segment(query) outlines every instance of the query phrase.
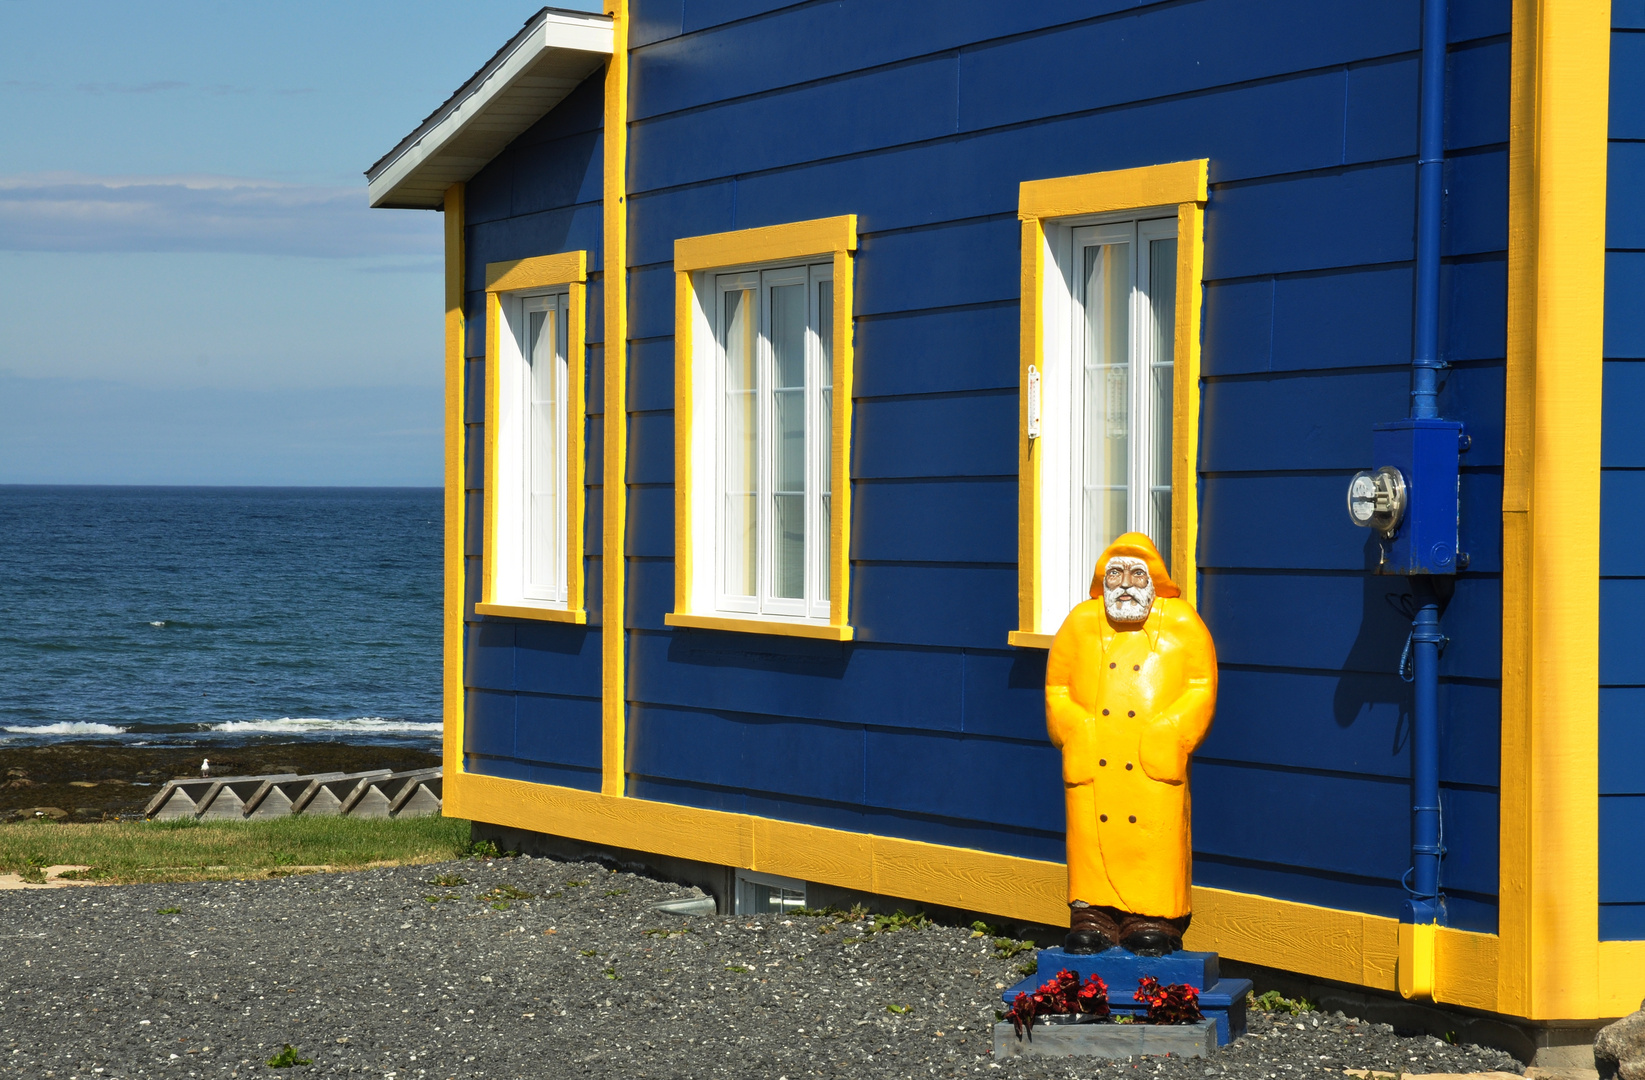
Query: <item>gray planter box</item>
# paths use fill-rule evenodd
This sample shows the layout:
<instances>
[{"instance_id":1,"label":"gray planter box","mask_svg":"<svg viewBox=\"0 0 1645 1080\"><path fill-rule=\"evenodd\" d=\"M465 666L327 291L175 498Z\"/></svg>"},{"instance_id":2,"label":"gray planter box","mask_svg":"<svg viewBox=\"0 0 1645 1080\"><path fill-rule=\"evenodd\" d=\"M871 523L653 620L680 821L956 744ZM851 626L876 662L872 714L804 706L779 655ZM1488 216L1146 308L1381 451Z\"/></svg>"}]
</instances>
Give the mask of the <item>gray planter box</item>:
<instances>
[{"instance_id":1,"label":"gray planter box","mask_svg":"<svg viewBox=\"0 0 1645 1080\"><path fill-rule=\"evenodd\" d=\"M1089 1056L1105 1058L1125 1058L1133 1056L1173 1054L1180 1057L1209 1057L1217 1048L1216 1021L1206 1019L1191 1025L1168 1025L1093 1023L1038 1023L1019 1040L1010 1022L998 1022L994 1028L994 1060L1023 1055L1058 1056Z\"/></svg>"}]
</instances>

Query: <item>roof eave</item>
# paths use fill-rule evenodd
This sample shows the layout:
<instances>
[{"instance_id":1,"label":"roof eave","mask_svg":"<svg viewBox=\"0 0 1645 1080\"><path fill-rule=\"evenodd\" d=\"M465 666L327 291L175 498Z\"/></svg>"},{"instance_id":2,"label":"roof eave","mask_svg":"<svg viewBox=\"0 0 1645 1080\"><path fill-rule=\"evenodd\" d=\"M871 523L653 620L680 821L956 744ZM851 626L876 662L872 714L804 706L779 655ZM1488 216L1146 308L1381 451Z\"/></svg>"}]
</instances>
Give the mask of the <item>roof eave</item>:
<instances>
[{"instance_id":1,"label":"roof eave","mask_svg":"<svg viewBox=\"0 0 1645 1080\"><path fill-rule=\"evenodd\" d=\"M468 180L518 136L559 103L612 55L614 37L611 17L545 7L428 118L367 171L369 204L375 208L440 209L447 187Z\"/></svg>"}]
</instances>

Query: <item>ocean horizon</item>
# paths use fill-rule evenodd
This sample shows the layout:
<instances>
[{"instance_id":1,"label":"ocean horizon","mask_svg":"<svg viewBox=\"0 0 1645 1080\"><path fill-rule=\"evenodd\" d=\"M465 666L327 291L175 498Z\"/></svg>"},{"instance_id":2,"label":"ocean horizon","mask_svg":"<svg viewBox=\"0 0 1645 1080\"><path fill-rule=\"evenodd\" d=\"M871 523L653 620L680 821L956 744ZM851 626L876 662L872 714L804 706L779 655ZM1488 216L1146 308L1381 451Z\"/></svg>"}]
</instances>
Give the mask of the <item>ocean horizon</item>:
<instances>
[{"instance_id":1,"label":"ocean horizon","mask_svg":"<svg viewBox=\"0 0 1645 1080\"><path fill-rule=\"evenodd\" d=\"M441 738L440 615L443 497L440 488L227 487L0 484L0 746L90 739L134 745L214 745L283 741L321 741L437 747Z\"/></svg>"}]
</instances>

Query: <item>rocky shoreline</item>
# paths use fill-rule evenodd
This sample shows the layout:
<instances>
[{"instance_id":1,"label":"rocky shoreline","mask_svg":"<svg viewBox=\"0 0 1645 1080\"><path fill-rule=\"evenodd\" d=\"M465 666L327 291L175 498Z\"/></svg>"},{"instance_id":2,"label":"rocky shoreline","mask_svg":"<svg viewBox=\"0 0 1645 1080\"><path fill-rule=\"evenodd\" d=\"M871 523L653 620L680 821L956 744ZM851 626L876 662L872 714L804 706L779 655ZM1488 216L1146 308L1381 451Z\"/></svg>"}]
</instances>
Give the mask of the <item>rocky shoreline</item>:
<instances>
[{"instance_id":1,"label":"rocky shoreline","mask_svg":"<svg viewBox=\"0 0 1645 1080\"><path fill-rule=\"evenodd\" d=\"M440 754L415 747L324 742L251 742L240 744L137 746L112 742L68 741L47 745L0 746L0 822L46 817L64 821L87 822L130 819L140 816L147 801L167 779L199 775L202 759L209 758L214 776L251 775L282 772L309 773L387 768L399 771L439 765Z\"/></svg>"}]
</instances>

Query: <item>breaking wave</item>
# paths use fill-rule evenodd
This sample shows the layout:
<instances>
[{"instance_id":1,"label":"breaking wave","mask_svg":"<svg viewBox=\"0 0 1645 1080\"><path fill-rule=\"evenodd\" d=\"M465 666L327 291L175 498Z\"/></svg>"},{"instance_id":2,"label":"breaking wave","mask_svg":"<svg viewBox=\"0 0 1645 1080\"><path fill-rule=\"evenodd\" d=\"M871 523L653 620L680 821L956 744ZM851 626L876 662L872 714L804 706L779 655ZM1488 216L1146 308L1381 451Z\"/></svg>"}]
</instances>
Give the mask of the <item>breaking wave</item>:
<instances>
[{"instance_id":1,"label":"breaking wave","mask_svg":"<svg viewBox=\"0 0 1645 1080\"><path fill-rule=\"evenodd\" d=\"M66 721L39 725L9 725L0 727L0 730L13 734L38 736L49 735L121 735L127 732L128 728L92 722L74 721Z\"/></svg>"},{"instance_id":2,"label":"breaking wave","mask_svg":"<svg viewBox=\"0 0 1645 1080\"><path fill-rule=\"evenodd\" d=\"M443 730L443 723L394 720L378 717L365 717L349 719L305 718L286 718L221 722L208 725L208 731L221 734L255 734L302 735L337 734L369 736L380 735L409 735L438 738Z\"/></svg>"}]
</instances>

